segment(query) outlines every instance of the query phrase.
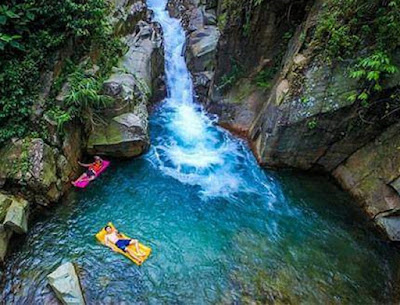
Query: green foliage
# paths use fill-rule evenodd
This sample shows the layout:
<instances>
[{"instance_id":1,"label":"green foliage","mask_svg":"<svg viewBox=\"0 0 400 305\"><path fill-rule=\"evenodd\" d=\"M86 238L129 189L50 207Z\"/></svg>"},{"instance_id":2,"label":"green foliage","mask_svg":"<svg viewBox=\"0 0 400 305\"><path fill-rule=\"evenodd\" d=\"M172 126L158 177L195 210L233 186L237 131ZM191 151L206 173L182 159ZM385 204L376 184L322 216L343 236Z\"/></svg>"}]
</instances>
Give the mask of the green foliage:
<instances>
[{"instance_id":1,"label":"green foliage","mask_svg":"<svg viewBox=\"0 0 400 305\"><path fill-rule=\"evenodd\" d=\"M328 0L324 2L322 16L319 17L314 36L317 48L321 55L322 60L331 64L348 59L358 58L357 62L350 68L350 77L360 81L360 89L349 93L348 100L352 102L359 101L365 106L369 105L368 101L373 93L381 91L385 78L397 72L398 68L393 64L391 57L400 46L400 0L390 0L386 1L376 0Z\"/></svg>"},{"instance_id":2,"label":"green foliage","mask_svg":"<svg viewBox=\"0 0 400 305\"><path fill-rule=\"evenodd\" d=\"M277 71L276 67L267 67L265 68L259 72L255 78L256 83L259 88L263 88L267 89L271 87L271 81L272 81L274 76Z\"/></svg>"},{"instance_id":3,"label":"green foliage","mask_svg":"<svg viewBox=\"0 0 400 305\"><path fill-rule=\"evenodd\" d=\"M219 28L221 32L225 27L227 23L227 13L225 12L221 14L220 14L217 19L218 28Z\"/></svg>"},{"instance_id":4,"label":"green foliage","mask_svg":"<svg viewBox=\"0 0 400 305\"><path fill-rule=\"evenodd\" d=\"M226 89L231 87L242 77L244 73L243 68L238 62L232 62L232 67L229 73L225 74L221 79L221 84L218 89Z\"/></svg>"},{"instance_id":5,"label":"green foliage","mask_svg":"<svg viewBox=\"0 0 400 305\"><path fill-rule=\"evenodd\" d=\"M99 94L103 81L92 76L86 76L83 71L79 70L70 75L68 80L70 86L69 91L65 99L66 104L70 118L79 117L83 122L87 121L91 121L92 117L91 118L92 109L102 108L112 101L109 97Z\"/></svg>"},{"instance_id":6,"label":"green foliage","mask_svg":"<svg viewBox=\"0 0 400 305\"><path fill-rule=\"evenodd\" d=\"M367 45L371 46L375 50L385 50L389 53L400 45L400 0L380 1L382 0L328 0L324 2L322 15L318 19L314 37L319 42L319 46L326 59L331 60L339 60L353 56Z\"/></svg>"},{"instance_id":7,"label":"green foliage","mask_svg":"<svg viewBox=\"0 0 400 305\"><path fill-rule=\"evenodd\" d=\"M316 118L315 118L311 119L311 120L307 122L307 126L309 130L313 130L314 129L318 126L318 122Z\"/></svg>"},{"instance_id":8,"label":"green foliage","mask_svg":"<svg viewBox=\"0 0 400 305\"><path fill-rule=\"evenodd\" d=\"M35 14L37 10L33 8L30 2L28 1L21 3L15 3L14 1L8 4L0 5L0 51L3 51L7 48L12 48L20 50L24 50L24 46L20 42L24 34L26 34L29 30L27 25L35 19Z\"/></svg>"},{"instance_id":9,"label":"green foliage","mask_svg":"<svg viewBox=\"0 0 400 305\"><path fill-rule=\"evenodd\" d=\"M358 62L350 73L350 77L356 79L360 80L364 85L364 89L360 93L356 92L352 92L348 98L351 101L359 100L362 101L363 105L367 105L367 101L369 97L372 92L378 92L382 90L382 79L392 74L396 73L398 69L391 61L388 55L384 52L380 51L376 51L376 52L369 56L368 57L360 58Z\"/></svg>"},{"instance_id":10,"label":"green foliage","mask_svg":"<svg viewBox=\"0 0 400 305\"><path fill-rule=\"evenodd\" d=\"M62 109L58 106L56 106L47 111L47 113L48 117L57 124L58 132L61 134L63 131L64 124L71 120L72 118L69 112Z\"/></svg>"},{"instance_id":11,"label":"green foliage","mask_svg":"<svg viewBox=\"0 0 400 305\"><path fill-rule=\"evenodd\" d=\"M300 98L300 102L303 104L308 104L309 100L309 98L305 96L303 96Z\"/></svg>"},{"instance_id":12,"label":"green foliage","mask_svg":"<svg viewBox=\"0 0 400 305\"><path fill-rule=\"evenodd\" d=\"M85 54L93 50L101 56L97 60L102 72L110 68L115 63L116 55L121 49L121 43L111 36L112 28L108 21L109 2L105 0L4 0L0 8L0 145L12 137L23 137L32 132L36 132L39 127L31 123L32 107L38 98L40 78L41 73L48 69L53 69L56 51L70 45L75 45L74 55L70 60L75 63ZM62 81L67 77L65 73L51 91L61 88ZM54 112L56 107L51 103L45 107ZM67 117L59 117L60 122L65 121Z\"/></svg>"}]
</instances>

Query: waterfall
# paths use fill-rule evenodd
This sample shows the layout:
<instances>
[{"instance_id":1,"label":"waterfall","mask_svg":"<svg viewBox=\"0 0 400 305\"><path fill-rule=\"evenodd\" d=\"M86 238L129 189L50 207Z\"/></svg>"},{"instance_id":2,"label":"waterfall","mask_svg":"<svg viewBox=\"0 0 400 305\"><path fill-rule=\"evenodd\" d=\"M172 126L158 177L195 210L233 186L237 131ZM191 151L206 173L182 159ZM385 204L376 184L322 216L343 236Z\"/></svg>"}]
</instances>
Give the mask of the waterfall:
<instances>
[{"instance_id":1,"label":"waterfall","mask_svg":"<svg viewBox=\"0 0 400 305\"><path fill-rule=\"evenodd\" d=\"M164 33L165 55L165 65L167 84L167 97L163 103L162 112L157 118L157 122L163 129L162 134L158 136L151 155L162 172L186 184L200 186L200 193L205 197L214 197L218 196L231 197L241 191L251 191L252 187L246 184L243 171L249 171L242 166L247 158L254 165L253 156L249 155L248 150L240 140L234 138L226 131L216 125L215 119L210 118L201 106L194 102L193 87L191 77L184 58L185 32L178 19L171 18L168 13L165 1L149 0L148 4L155 14L155 20L161 24ZM260 171L256 175L262 175Z\"/></svg>"}]
</instances>

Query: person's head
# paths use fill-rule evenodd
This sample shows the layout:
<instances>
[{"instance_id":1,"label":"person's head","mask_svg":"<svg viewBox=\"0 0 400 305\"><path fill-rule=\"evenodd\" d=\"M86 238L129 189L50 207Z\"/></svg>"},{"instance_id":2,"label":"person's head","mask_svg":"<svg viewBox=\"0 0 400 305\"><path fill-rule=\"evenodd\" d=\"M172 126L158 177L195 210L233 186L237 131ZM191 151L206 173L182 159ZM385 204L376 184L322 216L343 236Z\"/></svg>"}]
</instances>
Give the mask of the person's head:
<instances>
[{"instance_id":1,"label":"person's head","mask_svg":"<svg viewBox=\"0 0 400 305\"><path fill-rule=\"evenodd\" d=\"M94 156L94 160L97 161L101 161L102 159L98 156Z\"/></svg>"},{"instance_id":2,"label":"person's head","mask_svg":"<svg viewBox=\"0 0 400 305\"><path fill-rule=\"evenodd\" d=\"M108 226L104 226L106 227L104 228L107 233L112 233L112 231L113 231L111 227L107 225Z\"/></svg>"}]
</instances>

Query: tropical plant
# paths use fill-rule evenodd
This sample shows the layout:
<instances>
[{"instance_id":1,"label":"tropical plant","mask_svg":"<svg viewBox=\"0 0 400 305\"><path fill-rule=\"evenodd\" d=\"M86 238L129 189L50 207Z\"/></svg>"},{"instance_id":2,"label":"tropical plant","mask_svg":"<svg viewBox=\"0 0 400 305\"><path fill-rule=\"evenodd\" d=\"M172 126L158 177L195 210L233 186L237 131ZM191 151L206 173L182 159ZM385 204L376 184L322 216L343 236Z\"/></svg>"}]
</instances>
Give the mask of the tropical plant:
<instances>
[{"instance_id":1,"label":"tropical plant","mask_svg":"<svg viewBox=\"0 0 400 305\"><path fill-rule=\"evenodd\" d=\"M381 51L376 51L375 53L369 56L364 58L360 58L358 62L350 73L350 77L356 79L360 80L364 84L361 92L352 92L348 99L351 101L354 101L358 99L362 101L365 106L368 104L367 101L369 97L372 92L378 92L382 90L382 80L388 76L397 72L398 68L392 63L390 58L385 52Z\"/></svg>"},{"instance_id":2,"label":"tropical plant","mask_svg":"<svg viewBox=\"0 0 400 305\"><path fill-rule=\"evenodd\" d=\"M41 73L46 70L51 70L56 57L57 51L69 45L75 45L73 56L68 60L74 63L70 67L78 68L77 64L83 55L93 50L98 54L96 63L100 66L99 78L103 78L105 74L115 62L122 47L122 43L117 39L112 37L112 28L109 21L110 2L106 0L3 0L0 6L0 145L13 137L23 137L30 133L39 131L40 125L31 122L33 104L37 103ZM61 73L61 80L56 80L56 85L52 92L60 88L62 83L74 69ZM88 89L81 88L77 91L84 98L94 93ZM54 106L51 101L45 105L46 110L55 111ZM68 109L61 109L72 116L70 105L66 105ZM69 116L59 116L59 121L63 123ZM84 80L84 86L88 86L88 82L93 80ZM86 99L83 103L92 104ZM74 116L79 116L78 112L74 112ZM81 108L74 106L76 111Z\"/></svg>"}]
</instances>

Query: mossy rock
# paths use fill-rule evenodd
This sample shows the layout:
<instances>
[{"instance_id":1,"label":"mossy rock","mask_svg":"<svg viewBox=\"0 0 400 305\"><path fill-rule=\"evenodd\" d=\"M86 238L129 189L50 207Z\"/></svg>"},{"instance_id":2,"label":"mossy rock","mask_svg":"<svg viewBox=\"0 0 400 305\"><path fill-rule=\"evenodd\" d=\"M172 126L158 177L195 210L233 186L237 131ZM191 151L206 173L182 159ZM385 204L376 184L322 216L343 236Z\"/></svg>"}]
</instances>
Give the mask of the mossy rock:
<instances>
[{"instance_id":1,"label":"mossy rock","mask_svg":"<svg viewBox=\"0 0 400 305\"><path fill-rule=\"evenodd\" d=\"M22 234L27 233L28 229L29 205L27 201L21 198L14 197L10 206L8 209L4 222L4 226L17 233Z\"/></svg>"},{"instance_id":2,"label":"mossy rock","mask_svg":"<svg viewBox=\"0 0 400 305\"><path fill-rule=\"evenodd\" d=\"M7 211L12 202L12 198L8 195L7 195L0 193L0 221L1 223L4 219L7 213Z\"/></svg>"},{"instance_id":3,"label":"mossy rock","mask_svg":"<svg viewBox=\"0 0 400 305\"><path fill-rule=\"evenodd\" d=\"M108 120L107 124L95 128L90 135L87 148L88 154L98 154L116 157L130 158L140 155L146 151L150 144L148 132L147 111L144 105L139 105L135 108L135 112L126 113Z\"/></svg>"}]
</instances>

